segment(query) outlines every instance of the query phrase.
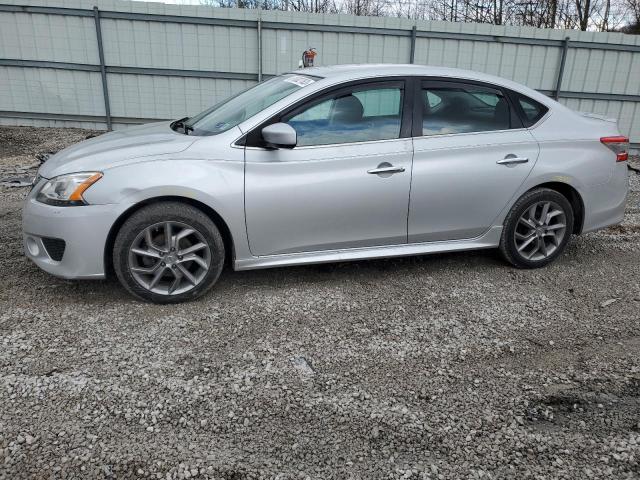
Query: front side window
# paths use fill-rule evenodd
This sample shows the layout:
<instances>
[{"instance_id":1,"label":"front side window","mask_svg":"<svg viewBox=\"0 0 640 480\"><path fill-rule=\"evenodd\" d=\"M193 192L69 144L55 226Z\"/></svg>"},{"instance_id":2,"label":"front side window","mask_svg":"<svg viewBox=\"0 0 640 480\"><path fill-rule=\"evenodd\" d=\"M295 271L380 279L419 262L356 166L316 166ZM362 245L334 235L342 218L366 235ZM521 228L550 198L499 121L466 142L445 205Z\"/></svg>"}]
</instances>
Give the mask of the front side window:
<instances>
[{"instance_id":1,"label":"front side window","mask_svg":"<svg viewBox=\"0 0 640 480\"><path fill-rule=\"evenodd\" d=\"M518 123L507 99L499 90L469 84L441 82L423 85L422 98L423 104L422 135L458 134L463 133L503 130L522 127Z\"/></svg>"},{"instance_id":2,"label":"front side window","mask_svg":"<svg viewBox=\"0 0 640 480\"><path fill-rule=\"evenodd\" d=\"M222 102L189 119L184 122L184 131L196 135L213 135L221 133L232 128L289 95L314 82L317 78L308 75L288 74L272 78Z\"/></svg>"},{"instance_id":3,"label":"front side window","mask_svg":"<svg viewBox=\"0 0 640 480\"><path fill-rule=\"evenodd\" d=\"M325 145L393 139L400 137L403 91L401 87L381 87L356 87L351 90L344 90L315 101L296 110L281 120L296 129L299 146Z\"/></svg>"},{"instance_id":4,"label":"front side window","mask_svg":"<svg viewBox=\"0 0 640 480\"><path fill-rule=\"evenodd\" d=\"M436 107L442 100L441 98L436 95L433 91L425 90L423 89L422 93L423 95L423 100L429 107L430 108Z\"/></svg>"}]
</instances>

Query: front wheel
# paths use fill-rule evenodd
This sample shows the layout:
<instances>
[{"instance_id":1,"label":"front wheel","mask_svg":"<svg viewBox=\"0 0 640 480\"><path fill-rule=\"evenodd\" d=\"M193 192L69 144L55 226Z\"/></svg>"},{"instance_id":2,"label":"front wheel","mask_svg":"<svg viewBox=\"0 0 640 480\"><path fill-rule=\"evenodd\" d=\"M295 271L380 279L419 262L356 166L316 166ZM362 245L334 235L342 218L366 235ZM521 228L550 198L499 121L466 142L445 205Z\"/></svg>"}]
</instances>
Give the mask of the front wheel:
<instances>
[{"instance_id":1,"label":"front wheel","mask_svg":"<svg viewBox=\"0 0 640 480\"><path fill-rule=\"evenodd\" d=\"M175 303L200 297L216 282L223 268L225 255L224 243L217 227L209 217L193 206L176 202L163 202L141 208L125 221L117 234L113 251L114 268L119 280L128 291L138 297L156 303Z\"/></svg>"},{"instance_id":2,"label":"front wheel","mask_svg":"<svg viewBox=\"0 0 640 480\"><path fill-rule=\"evenodd\" d=\"M521 197L511 209L505 220L500 245L500 249L505 259L518 268L538 268L549 264L563 252L573 231L574 214L571 205L567 199L557 191L545 188L540 188L528 192Z\"/></svg>"}]
</instances>

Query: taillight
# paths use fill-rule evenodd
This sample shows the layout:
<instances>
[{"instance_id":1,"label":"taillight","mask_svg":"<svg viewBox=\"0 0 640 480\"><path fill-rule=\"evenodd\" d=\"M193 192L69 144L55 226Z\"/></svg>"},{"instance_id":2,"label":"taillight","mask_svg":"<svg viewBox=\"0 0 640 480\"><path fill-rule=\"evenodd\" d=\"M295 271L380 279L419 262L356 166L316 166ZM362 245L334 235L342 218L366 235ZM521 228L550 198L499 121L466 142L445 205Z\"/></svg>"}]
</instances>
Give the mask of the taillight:
<instances>
[{"instance_id":1,"label":"taillight","mask_svg":"<svg viewBox=\"0 0 640 480\"><path fill-rule=\"evenodd\" d=\"M609 137L604 137L600 138L601 142L616 154L616 161L619 162L628 161L628 156L629 138L622 136L611 136Z\"/></svg>"}]
</instances>

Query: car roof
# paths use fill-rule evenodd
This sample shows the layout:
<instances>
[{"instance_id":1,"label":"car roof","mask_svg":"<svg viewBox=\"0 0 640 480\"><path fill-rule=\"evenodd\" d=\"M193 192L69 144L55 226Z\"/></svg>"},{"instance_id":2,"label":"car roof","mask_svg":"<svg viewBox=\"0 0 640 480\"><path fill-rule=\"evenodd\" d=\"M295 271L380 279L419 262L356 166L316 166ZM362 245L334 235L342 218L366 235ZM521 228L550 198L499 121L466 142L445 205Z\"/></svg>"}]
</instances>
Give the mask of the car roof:
<instances>
[{"instance_id":1,"label":"car roof","mask_svg":"<svg viewBox=\"0 0 640 480\"><path fill-rule=\"evenodd\" d=\"M466 71L461 69L413 64L341 64L341 65L310 67L298 72L323 77L331 77L349 75L361 76L363 74L380 76L397 75L436 75L454 72L460 73Z\"/></svg>"},{"instance_id":2,"label":"car roof","mask_svg":"<svg viewBox=\"0 0 640 480\"><path fill-rule=\"evenodd\" d=\"M526 86L507 79L485 73L462 69L446 67L412 64L346 64L342 65L313 67L295 70L289 73L309 75L325 78L333 82L355 80L367 78L398 76L415 76L448 77L458 79L480 81L504 87L517 91L537 100L548 106L554 103L549 97Z\"/></svg>"}]
</instances>

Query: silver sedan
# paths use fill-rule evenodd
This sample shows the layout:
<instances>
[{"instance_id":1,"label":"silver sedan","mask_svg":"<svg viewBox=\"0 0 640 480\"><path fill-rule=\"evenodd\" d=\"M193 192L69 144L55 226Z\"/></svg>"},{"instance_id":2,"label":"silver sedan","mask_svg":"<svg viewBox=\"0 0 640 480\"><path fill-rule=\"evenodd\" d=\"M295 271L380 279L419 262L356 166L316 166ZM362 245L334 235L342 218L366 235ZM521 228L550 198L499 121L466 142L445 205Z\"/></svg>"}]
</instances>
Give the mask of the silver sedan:
<instances>
[{"instance_id":1,"label":"silver sedan","mask_svg":"<svg viewBox=\"0 0 640 480\"><path fill-rule=\"evenodd\" d=\"M571 236L622 222L628 187L626 164L628 143L613 120L572 111L540 93L508 80L474 72L416 65L363 65L304 69L267 80L195 116L108 133L70 147L51 157L40 169L23 210L24 247L27 256L48 273L68 279L98 279L114 273L129 292L150 302L176 302L199 297L215 284L226 262L237 270L499 247L507 261L519 268L542 267L560 256Z\"/></svg>"}]
</instances>

